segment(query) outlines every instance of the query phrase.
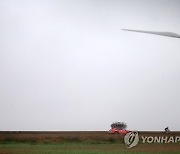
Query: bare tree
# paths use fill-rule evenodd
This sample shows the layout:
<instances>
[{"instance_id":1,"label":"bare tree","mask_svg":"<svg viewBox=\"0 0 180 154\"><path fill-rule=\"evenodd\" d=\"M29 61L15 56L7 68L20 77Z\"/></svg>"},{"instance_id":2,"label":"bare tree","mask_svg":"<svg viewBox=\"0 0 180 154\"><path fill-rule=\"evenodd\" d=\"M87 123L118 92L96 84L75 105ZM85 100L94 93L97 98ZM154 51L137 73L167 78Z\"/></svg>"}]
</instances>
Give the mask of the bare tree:
<instances>
[{"instance_id":1,"label":"bare tree","mask_svg":"<svg viewBox=\"0 0 180 154\"><path fill-rule=\"evenodd\" d=\"M111 124L111 128L114 129L112 128L122 129L126 129L127 128L127 124L123 122L115 122Z\"/></svg>"}]
</instances>

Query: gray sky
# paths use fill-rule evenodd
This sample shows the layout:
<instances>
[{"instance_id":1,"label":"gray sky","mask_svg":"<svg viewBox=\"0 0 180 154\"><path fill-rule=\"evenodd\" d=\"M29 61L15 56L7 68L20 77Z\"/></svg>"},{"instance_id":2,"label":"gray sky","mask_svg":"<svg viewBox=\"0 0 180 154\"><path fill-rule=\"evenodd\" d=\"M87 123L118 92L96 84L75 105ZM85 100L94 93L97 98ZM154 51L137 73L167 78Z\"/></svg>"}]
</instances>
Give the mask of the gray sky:
<instances>
[{"instance_id":1,"label":"gray sky","mask_svg":"<svg viewBox=\"0 0 180 154\"><path fill-rule=\"evenodd\" d=\"M163 130L167 125L172 130L180 130L179 114L180 106L180 39L146 34L123 31L121 29L125 28L156 31L165 31L174 32L180 34L180 0L28 0L0 0L0 130L109 130L111 122L122 121L127 123L129 129L136 130Z\"/></svg>"}]
</instances>

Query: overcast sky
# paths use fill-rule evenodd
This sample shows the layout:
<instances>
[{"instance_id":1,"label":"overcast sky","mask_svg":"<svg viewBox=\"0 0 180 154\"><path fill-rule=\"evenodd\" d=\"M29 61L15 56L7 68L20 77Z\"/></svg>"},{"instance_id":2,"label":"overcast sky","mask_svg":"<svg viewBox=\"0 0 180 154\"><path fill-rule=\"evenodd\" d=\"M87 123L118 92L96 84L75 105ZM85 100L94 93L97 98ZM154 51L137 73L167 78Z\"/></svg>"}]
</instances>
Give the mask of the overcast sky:
<instances>
[{"instance_id":1,"label":"overcast sky","mask_svg":"<svg viewBox=\"0 0 180 154\"><path fill-rule=\"evenodd\" d=\"M14 0L0 0L0 130L108 130L112 122L121 121L126 122L129 130L163 130L167 125L172 130L180 130L179 114L180 108L180 39L154 35L124 31L120 30L126 28L142 30L174 32L180 34L180 0Z\"/></svg>"}]
</instances>

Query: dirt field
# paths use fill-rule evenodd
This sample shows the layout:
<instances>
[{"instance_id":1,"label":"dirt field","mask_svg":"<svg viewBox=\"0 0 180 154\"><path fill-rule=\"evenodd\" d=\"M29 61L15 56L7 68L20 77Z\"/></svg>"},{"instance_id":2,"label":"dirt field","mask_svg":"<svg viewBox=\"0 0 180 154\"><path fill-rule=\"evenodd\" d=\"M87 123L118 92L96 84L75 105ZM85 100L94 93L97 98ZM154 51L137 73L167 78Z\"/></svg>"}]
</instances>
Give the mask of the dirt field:
<instances>
[{"instance_id":1,"label":"dirt field","mask_svg":"<svg viewBox=\"0 0 180 154\"><path fill-rule=\"evenodd\" d=\"M31 145L46 144L57 144L66 145L66 143L81 145L82 146L73 146L70 148L80 149L85 150L87 147L92 148L92 146L94 150L100 148L101 151L120 151L118 150L129 152L180 152L180 141L177 143L150 143L152 144L145 143L145 144L141 142L135 147L131 149L127 149L125 145L123 140L123 136L121 135L108 134L107 132L103 131L54 131L50 132L24 131L14 131L10 132L2 131L0 133L0 144L19 143L30 143ZM171 132L168 134L164 132L139 132L139 137L144 136L180 136L180 132ZM2 149L3 148L0 148L0 153ZM68 149L71 147L67 148Z\"/></svg>"}]
</instances>

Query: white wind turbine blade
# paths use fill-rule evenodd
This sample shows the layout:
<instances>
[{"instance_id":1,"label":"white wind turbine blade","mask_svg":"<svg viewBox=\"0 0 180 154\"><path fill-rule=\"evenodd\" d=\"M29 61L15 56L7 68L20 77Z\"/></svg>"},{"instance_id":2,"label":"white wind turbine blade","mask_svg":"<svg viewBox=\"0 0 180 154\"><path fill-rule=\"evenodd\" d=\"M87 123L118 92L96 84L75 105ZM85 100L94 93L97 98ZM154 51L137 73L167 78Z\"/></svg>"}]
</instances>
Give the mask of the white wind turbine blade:
<instances>
[{"instance_id":1,"label":"white wind turbine blade","mask_svg":"<svg viewBox=\"0 0 180 154\"><path fill-rule=\"evenodd\" d=\"M164 32L150 31L136 30L126 29L122 29L122 30L136 32L145 33L158 35L170 37L180 38L180 35L175 33L169 32Z\"/></svg>"}]
</instances>

